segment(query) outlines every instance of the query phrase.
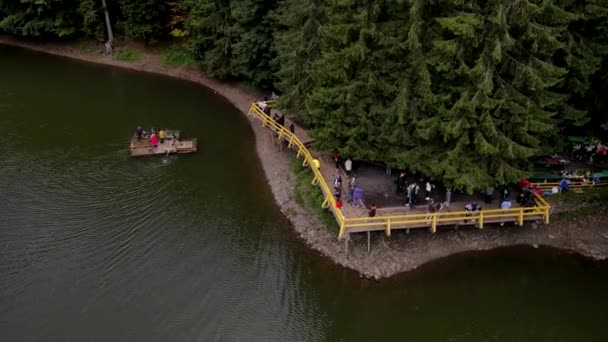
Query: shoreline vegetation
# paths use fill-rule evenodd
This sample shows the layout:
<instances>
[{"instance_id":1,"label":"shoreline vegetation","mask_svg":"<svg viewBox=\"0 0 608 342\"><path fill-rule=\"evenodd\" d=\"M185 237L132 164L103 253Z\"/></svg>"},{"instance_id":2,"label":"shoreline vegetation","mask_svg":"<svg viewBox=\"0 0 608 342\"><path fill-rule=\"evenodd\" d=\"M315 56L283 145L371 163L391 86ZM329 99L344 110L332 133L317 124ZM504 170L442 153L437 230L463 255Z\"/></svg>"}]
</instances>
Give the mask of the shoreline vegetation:
<instances>
[{"instance_id":1,"label":"shoreline vegetation","mask_svg":"<svg viewBox=\"0 0 608 342\"><path fill-rule=\"evenodd\" d=\"M248 118L256 138L256 150L274 197L281 210L292 223L295 230L308 245L337 264L356 271L366 277L379 279L415 269L428 262L465 252L488 250L502 247L523 245L546 246L567 250L598 260L608 259L608 211L604 204L598 201L591 207L570 207L559 204L561 218L546 226L527 223L523 228L512 226L485 228L482 233L476 229L443 230L431 235L426 230L395 233L389 239L381 232L372 234L371 251L367 252L367 240L365 234L354 234L348 254L344 251L344 244L336 239L336 234L327 227L328 223L312 205L316 197L314 188L310 183L309 175L295 163L292 153L288 150L280 152L276 150L267 129L254 119ZM261 96L260 92L242 87L237 83L227 83L209 77L201 71L185 67L174 67L180 64L179 56L170 63L161 63L163 52L135 47L124 48L122 61L113 56L96 53L95 49L76 43L49 43L29 42L0 34L0 44L4 44L79 60L168 76L201 84L227 99L245 115L253 101ZM172 68L162 64L172 64Z\"/></svg>"}]
</instances>

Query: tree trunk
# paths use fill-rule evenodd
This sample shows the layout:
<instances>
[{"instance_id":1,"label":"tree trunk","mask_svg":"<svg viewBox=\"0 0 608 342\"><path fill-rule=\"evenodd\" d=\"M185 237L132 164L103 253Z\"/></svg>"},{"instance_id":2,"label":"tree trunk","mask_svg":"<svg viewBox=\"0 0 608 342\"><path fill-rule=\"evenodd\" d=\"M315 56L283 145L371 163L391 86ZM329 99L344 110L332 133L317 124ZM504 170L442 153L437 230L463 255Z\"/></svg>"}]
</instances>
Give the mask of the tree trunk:
<instances>
[{"instance_id":1,"label":"tree trunk","mask_svg":"<svg viewBox=\"0 0 608 342\"><path fill-rule=\"evenodd\" d=\"M106 0L100 0L102 1L102 5L104 10L105 20L108 36L108 40L105 44L106 50L107 53L111 54L112 52L112 46L114 39L112 28L111 26L109 14L106 2Z\"/></svg>"}]
</instances>

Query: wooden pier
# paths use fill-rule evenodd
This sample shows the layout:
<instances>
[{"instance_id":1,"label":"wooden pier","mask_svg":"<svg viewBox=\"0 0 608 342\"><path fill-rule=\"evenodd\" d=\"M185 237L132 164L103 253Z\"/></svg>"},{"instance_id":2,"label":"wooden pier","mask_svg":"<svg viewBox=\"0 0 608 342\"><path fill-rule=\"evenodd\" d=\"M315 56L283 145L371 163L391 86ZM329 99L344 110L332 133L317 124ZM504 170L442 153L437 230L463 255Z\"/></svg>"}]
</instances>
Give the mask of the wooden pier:
<instances>
[{"instance_id":1,"label":"wooden pier","mask_svg":"<svg viewBox=\"0 0 608 342\"><path fill-rule=\"evenodd\" d=\"M257 104L253 103L250 108L249 115L260 119L263 125L277 133L278 139L283 139L288 142L288 147L294 149L298 157L303 159L303 166L308 166L313 174L312 184L319 186L324 196L324 200L321 206L328 209L332 213L340 228L338 238L348 238L348 234L367 232L369 237L369 232L376 231L384 231L389 237L392 230L405 229L427 229L434 234L440 226L450 227L467 225L482 229L488 224L500 224L511 223L522 227L525 221L539 222L548 224L550 220L550 211L551 207L545 199L535 194L536 205L532 207L517 207L506 209L492 209L472 212L458 211L452 212L420 213L389 215L383 215L379 210L376 217L352 217L336 207L336 202L329 181L325 179L321 171L326 166L321 164L312 154L301 140L294 134L264 113ZM268 105L272 105L272 101L267 101ZM312 167L316 164L321 167Z\"/></svg>"},{"instance_id":2,"label":"wooden pier","mask_svg":"<svg viewBox=\"0 0 608 342\"><path fill-rule=\"evenodd\" d=\"M136 135L133 136L129 146L129 150L131 157L137 157L159 155L179 154L186 153L192 153L197 152L197 139L179 140L180 132L173 130L167 130L165 134L166 138L164 139L163 143L159 143L157 147L150 146L148 138L143 138L139 141Z\"/></svg>"}]
</instances>

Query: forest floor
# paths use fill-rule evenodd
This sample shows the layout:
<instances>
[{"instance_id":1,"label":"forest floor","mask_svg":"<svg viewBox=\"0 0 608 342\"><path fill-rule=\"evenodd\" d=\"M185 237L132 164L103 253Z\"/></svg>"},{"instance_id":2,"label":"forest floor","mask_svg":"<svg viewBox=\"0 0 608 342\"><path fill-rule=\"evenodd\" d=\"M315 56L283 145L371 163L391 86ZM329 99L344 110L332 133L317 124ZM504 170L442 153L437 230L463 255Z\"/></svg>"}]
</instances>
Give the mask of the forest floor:
<instances>
[{"instance_id":1,"label":"forest floor","mask_svg":"<svg viewBox=\"0 0 608 342\"><path fill-rule=\"evenodd\" d=\"M555 220L549 225L527 224L521 227L507 225L503 227L489 226L482 231L473 228L453 229L441 229L434 235L425 230L414 230L409 234L404 231L395 231L389 239L382 232L372 233L371 252L367 251L366 234L351 234L351 247L348 254L344 251L344 245L317 215L311 215L311 208L304 208L295 199L296 177L292 169L293 152L287 149L279 150L270 132L253 118L249 117L250 123L256 137L256 149L270 187L281 210L292 223L296 232L311 247L338 264L356 271L363 276L379 279L414 269L430 261L458 253L516 245L550 246L573 251L595 259L608 259L608 207L596 205L591 216L588 211L576 214L577 208L569 208L574 214ZM128 69L165 75L198 83L211 89L231 102L246 115L253 101L262 97L263 93L234 82L223 82L212 78L200 71L189 67L171 67L161 64L161 49L149 49L133 44L129 44L129 49L137 51L137 59L129 62L102 53L101 48L96 49L84 48L81 43L51 43L29 42L0 34L0 43L90 62L111 65ZM377 197L370 200L381 202L383 195L387 200L386 204L399 202L398 198L388 199L394 195L389 179L376 169L369 168L370 177L360 179ZM314 155L326 165L323 172L330 182L335 171L332 158L313 151ZM298 135L306 133L298 126L295 131Z\"/></svg>"}]
</instances>

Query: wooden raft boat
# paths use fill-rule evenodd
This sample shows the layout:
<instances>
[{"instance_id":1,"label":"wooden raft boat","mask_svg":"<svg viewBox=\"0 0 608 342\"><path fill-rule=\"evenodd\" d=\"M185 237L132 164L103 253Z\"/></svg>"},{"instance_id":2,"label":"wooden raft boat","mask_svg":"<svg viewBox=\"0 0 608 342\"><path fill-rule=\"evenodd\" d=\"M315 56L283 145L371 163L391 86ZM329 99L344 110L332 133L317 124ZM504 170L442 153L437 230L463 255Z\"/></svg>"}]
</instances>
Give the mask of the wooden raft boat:
<instances>
[{"instance_id":1,"label":"wooden raft boat","mask_svg":"<svg viewBox=\"0 0 608 342\"><path fill-rule=\"evenodd\" d=\"M129 146L129 152L132 157L136 157L158 155L165 155L177 153L192 153L197 152L197 139L180 140L180 131L174 130L165 130L165 138L163 143L159 142L158 147L154 148L149 145L148 137L143 138L139 141L134 133Z\"/></svg>"}]
</instances>

